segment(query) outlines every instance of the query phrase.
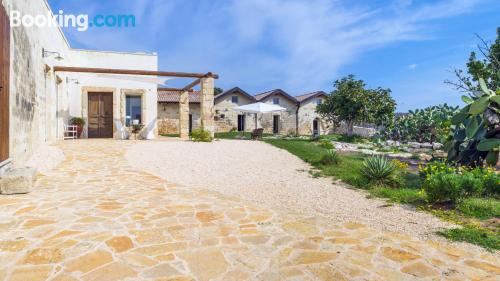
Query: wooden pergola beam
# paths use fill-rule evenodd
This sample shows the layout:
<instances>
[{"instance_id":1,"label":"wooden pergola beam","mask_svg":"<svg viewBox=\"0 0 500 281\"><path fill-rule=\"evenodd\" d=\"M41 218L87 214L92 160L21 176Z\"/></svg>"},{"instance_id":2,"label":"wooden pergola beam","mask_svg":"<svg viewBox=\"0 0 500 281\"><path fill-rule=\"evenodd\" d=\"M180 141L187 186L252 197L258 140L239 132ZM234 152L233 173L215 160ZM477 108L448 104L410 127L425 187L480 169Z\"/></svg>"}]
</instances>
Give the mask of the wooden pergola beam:
<instances>
[{"instance_id":1,"label":"wooden pergola beam","mask_svg":"<svg viewBox=\"0 0 500 281\"><path fill-rule=\"evenodd\" d=\"M215 79L219 79L219 75L209 72L204 74L202 73L171 72L163 71L132 70L128 69L118 69L96 68L74 67L56 66L54 68L54 72L63 72L86 73L113 74L132 75L157 76L170 77L195 78L211 77Z\"/></svg>"},{"instance_id":2,"label":"wooden pergola beam","mask_svg":"<svg viewBox=\"0 0 500 281\"><path fill-rule=\"evenodd\" d=\"M183 88L182 91L188 91L190 90L197 85L200 84L201 80L201 78L199 78L195 80Z\"/></svg>"}]
</instances>

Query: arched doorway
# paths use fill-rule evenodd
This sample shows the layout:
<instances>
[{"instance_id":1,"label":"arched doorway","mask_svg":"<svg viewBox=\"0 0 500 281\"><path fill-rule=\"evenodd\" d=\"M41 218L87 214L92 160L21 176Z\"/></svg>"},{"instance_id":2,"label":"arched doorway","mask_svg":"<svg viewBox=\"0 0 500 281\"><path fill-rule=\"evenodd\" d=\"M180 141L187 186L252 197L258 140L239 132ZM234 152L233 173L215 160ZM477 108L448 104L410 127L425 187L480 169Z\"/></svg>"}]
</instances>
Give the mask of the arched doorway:
<instances>
[{"instance_id":1,"label":"arched doorway","mask_svg":"<svg viewBox=\"0 0 500 281\"><path fill-rule=\"evenodd\" d=\"M315 136L319 136L320 134L319 124L319 120L317 118L313 120L313 135Z\"/></svg>"}]
</instances>

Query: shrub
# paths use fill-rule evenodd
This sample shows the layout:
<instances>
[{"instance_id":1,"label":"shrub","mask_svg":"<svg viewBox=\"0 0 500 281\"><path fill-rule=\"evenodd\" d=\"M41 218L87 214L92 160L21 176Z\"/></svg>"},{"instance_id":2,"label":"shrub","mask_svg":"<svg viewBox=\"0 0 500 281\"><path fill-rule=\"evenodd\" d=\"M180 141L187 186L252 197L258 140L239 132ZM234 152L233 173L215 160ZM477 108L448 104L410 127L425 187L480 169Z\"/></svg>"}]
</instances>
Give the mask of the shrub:
<instances>
[{"instance_id":1,"label":"shrub","mask_svg":"<svg viewBox=\"0 0 500 281\"><path fill-rule=\"evenodd\" d=\"M477 177L471 172L465 171L467 172L463 172L461 177L460 178L461 183L462 195L463 197L480 196L482 195L484 190L484 186L482 178L478 177Z\"/></svg>"},{"instance_id":2,"label":"shrub","mask_svg":"<svg viewBox=\"0 0 500 281\"><path fill-rule=\"evenodd\" d=\"M334 148L333 144L329 141L327 140L323 140L317 145L319 146L326 149L332 149Z\"/></svg>"},{"instance_id":3,"label":"shrub","mask_svg":"<svg viewBox=\"0 0 500 281\"><path fill-rule=\"evenodd\" d=\"M467 216L482 219L488 219L494 217L500 217L500 201L492 199L476 198L468 198L460 202L457 208L461 213Z\"/></svg>"},{"instance_id":4,"label":"shrub","mask_svg":"<svg viewBox=\"0 0 500 281\"><path fill-rule=\"evenodd\" d=\"M329 150L328 150L326 154L322 156L321 161L320 159L321 164L326 165L330 165L334 164L335 165L340 163L340 159L339 155L336 150L331 149Z\"/></svg>"},{"instance_id":5,"label":"shrub","mask_svg":"<svg viewBox=\"0 0 500 281\"><path fill-rule=\"evenodd\" d=\"M484 196L489 196L500 197L500 174L498 174L491 168L481 168L477 167L468 171L472 174L477 178L481 179L483 184L483 192L482 192Z\"/></svg>"},{"instance_id":6,"label":"shrub","mask_svg":"<svg viewBox=\"0 0 500 281\"><path fill-rule=\"evenodd\" d=\"M460 175L453 173L440 172L428 176L425 180L422 186L426 193L430 202L444 202L449 201L456 202L460 197L462 192L461 185Z\"/></svg>"},{"instance_id":7,"label":"shrub","mask_svg":"<svg viewBox=\"0 0 500 281\"><path fill-rule=\"evenodd\" d=\"M443 162L435 161L433 162L429 162L427 165L423 166L419 166L419 174L422 179L426 179L429 176L439 173L455 173L456 169L455 168L450 166Z\"/></svg>"},{"instance_id":8,"label":"shrub","mask_svg":"<svg viewBox=\"0 0 500 281\"><path fill-rule=\"evenodd\" d=\"M409 167L409 164L396 159L393 159L392 162L396 168L402 171L405 171L406 172Z\"/></svg>"},{"instance_id":9,"label":"shrub","mask_svg":"<svg viewBox=\"0 0 500 281\"><path fill-rule=\"evenodd\" d=\"M439 162L434 162L425 167L419 169L420 175L424 182L423 187L430 196L429 199L431 202L444 201L450 200L454 202L462 198L470 197L493 196L500 194L500 175L496 174L491 168L487 169L478 167L473 169L467 168L453 168ZM458 184L458 190L452 193L447 197L444 195L452 189L455 190L455 183ZM435 190L441 183L443 191ZM444 194L442 199L439 195L433 196L438 193ZM453 182L444 182L450 180Z\"/></svg>"},{"instance_id":10,"label":"shrub","mask_svg":"<svg viewBox=\"0 0 500 281\"><path fill-rule=\"evenodd\" d=\"M371 182L374 182L378 184L391 184L394 180L393 176L396 169L396 166L384 156L372 156L364 160L363 166L361 171L363 176Z\"/></svg>"},{"instance_id":11,"label":"shrub","mask_svg":"<svg viewBox=\"0 0 500 281\"><path fill-rule=\"evenodd\" d=\"M487 196L491 196L500 197L500 175L493 172L491 172L484 176L484 194Z\"/></svg>"},{"instance_id":12,"label":"shrub","mask_svg":"<svg viewBox=\"0 0 500 281\"><path fill-rule=\"evenodd\" d=\"M191 137L192 141L197 142L211 142L212 140L212 138L210 132L202 129L192 130Z\"/></svg>"}]
</instances>

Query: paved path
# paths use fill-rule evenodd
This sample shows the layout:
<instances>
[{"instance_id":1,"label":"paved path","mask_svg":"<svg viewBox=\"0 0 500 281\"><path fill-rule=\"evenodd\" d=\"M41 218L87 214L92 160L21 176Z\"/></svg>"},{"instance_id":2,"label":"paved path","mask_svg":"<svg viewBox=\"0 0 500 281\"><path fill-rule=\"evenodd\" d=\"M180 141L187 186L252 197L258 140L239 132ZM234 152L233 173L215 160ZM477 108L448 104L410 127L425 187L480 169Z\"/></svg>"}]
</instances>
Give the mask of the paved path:
<instances>
[{"instance_id":1,"label":"paved path","mask_svg":"<svg viewBox=\"0 0 500 281\"><path fill-rule=\"evenodd\" d=\"M481 252L468 252L448 244L418 241L404 235L376 231L354 222L337 225L327 221L288 214L282 214L215 193L173 185L147 173L129 167L123 157L130 143L107 140L67 141L60 145L67 159L56 168L36 180L36 190L26 195L0 197L0 280L185 280L412 280L421 278L431 280L498 280L500 262L498 255Z\"/></svg>"}]
</instances>

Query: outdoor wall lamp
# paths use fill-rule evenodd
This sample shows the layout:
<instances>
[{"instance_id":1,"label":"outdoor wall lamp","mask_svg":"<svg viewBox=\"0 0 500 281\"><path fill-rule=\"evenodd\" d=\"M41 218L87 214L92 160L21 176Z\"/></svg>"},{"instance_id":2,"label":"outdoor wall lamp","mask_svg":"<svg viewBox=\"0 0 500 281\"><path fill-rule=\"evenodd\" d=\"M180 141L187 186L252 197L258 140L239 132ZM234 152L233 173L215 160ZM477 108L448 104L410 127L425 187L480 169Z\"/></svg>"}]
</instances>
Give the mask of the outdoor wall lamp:
<instances>
[{"instance_id":1,"label":"outdoor wall lamp","mask_svg":"<svg viewBox=\"0 0 500 281\"><path fill-rule=\"evenodd\" d=\"M77 80L79 79L75 79L66 77L66 83L68 84L72 82L73 82L77 85L78 85L81 83Z\"/></svg>"},{"instance_id":2,"label":"outdoor wall lamp","mask_svg":"<svg viewBox=\"0 0 500 281\"><path fill-rule=\"evenodd\" d=\"M60 54L59 52L54 52L46 50L43 47L42 50L42 58L50 57L51 56L55 55L55 56L54 60L55 59L59 61L63 60L64 59Z\"/></svg>"}]
</instances>

